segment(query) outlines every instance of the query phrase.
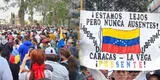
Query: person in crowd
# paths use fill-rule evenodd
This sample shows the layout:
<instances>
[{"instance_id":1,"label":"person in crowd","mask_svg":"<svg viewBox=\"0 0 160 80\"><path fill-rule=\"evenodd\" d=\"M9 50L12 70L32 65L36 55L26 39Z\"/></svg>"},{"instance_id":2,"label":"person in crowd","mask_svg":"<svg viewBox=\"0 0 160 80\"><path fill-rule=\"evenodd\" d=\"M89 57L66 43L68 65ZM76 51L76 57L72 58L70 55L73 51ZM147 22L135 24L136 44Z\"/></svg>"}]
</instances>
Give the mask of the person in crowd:
<instances>
[{"instance_id":1,"label":"person in crowd","mask_svg":"<svg viewBox=\"0 0 160 80\"><path fill-rule=\"evenodd\" d=\"M57 42L57 47L58 49L63 48L67 45L66 44L67 39L66 34L60 33L60 34L59 38L60 36L58 43Z\"/></svg>"},{"instance_id":2,"label":"person in crowd","mask_svg":"<svg viewBox=\"0 0 160 80\"><path fill-rule=\"evenodd\" d=\"M94 80L93 76L92 75L88 70L87 67L81 66L80 65L80 69L82 73L81 76L80 80ZM99 79L101 79L100 77Z\"/></svg>"},{"instance_id":3,"label":"person in crowd","mask_svg":"<svg viewBox=\"0 0 160 80\"><path fill-rule=\"evenodd\" d=\"M46 38L42 40L40 45L41 49L45 49L44 50L50 46L50 39L48 38Z\"/></svg>"},{"instance_id":4,"label":"person in crowd","mask_svg":"<svg viewBox=\"0 0 160 80\"><path fill-rule=\"evenodd\" d=\"M5 40L5 32L2 32L0 38L1 36L1 41Z\"/></svg>"},{"instance_id":5,"label":"person in crowd","mask_svg":"<svg viewBox=\"0 0 160 80\"><path fill-rule=\"evenodd\" d=\"M56 46L56 37L53 32L50 32L49 35L51 46L55 48Z\"/></svg>"},{"instance_id":6,"label":"person in crowd","mask_svg":"<svg viewBox=\"0 0 160 80\"><path fill-rule=\"evenodd\" d=\"M136 78L132 79L135 80L148 80L146 78L146 74L150 71L140 71L138 75L137 74Z\"/></svg>"},{"instance_id":7,"label":"person in crowd","mask_svg":"<svg viewBox=\"0 0 160 80\"><path fill-rule=\"evenodd\" d=\"M11 32L9 32L7 37L8 41L9 39L14 40L14 37Z\"/></svg>"},{"instance_id":8,"label":"person in crowd","mask_svg":"<svg viewBox=\"0 0 160 80\"><path fill-rule=\"evenodd\" d=\"M41 38L39 34L37 34L39 33L35 31L35 38L38 44L39 43L40 43Z\"/></svg>"},{"instance_id":9,"label":"person in crowd","mask_svg":"<svg viewBox=\"0 0 160 80\"><path fill-rule=\"evenodd\" d=\"M154 71L148 72L146 75L147 80L160 80L160 70L156 70Z\"/></svg>"},{"instance_id":10,"label":"person in crowd","mask_svg":"<svg viewBox=\"0 0 160 80\"><path fill-rule=\"evenodd\" d=\"M33 44L35 49L40 49L41 47L40 48L38 41L37 43L37 39L33 38L32 41Z\"/></svg>"},{"instance_id":11,"label":"person in crowd","mask_svg":"<svg viewBox=\"0 0 160 80\"><path fill-rule=\"evenodd\" d=\"M46 59L45 64L52 73L52 80L69 80L69 73L67 69L65 69L67 68L62 65L58 63L58 55L56 53L54 48L50 47L46 48L45 51Z\"/></svg>"},{"instance_id":12,"label":"person in crowd","mask_svg":"<svg viewBox=\"0 0 160 80\"><path fill-rule=\"evenodd\" d=\"M110 79L115 80L127 80L128 76L128 72L126 71L122 71L117 70L113 71L112 75L113 73L113 77Z\"/></svg>"},{"instance_id":13,"label":"person in crowd","mask_svg":"<svg viewBox=\"0 0 160 80\"><path fill-rule=\"evenodd\" d=\"M74 42L74 41L69 39L67 42L68 47L67 47L70 51L73 56L78 59L79 58L78 51L78 50L76 46L76 42Z\"/></svg>"},{"instance_id":14,"label":"person in crowd","mask_svg":"<svg viewBox=\"0 0 160 80\"><path fill-rule=\"evenodd\" d=\"M107 79L108 77L108 70L101 70L100 70L102 74L103 72L103 74Z\"/></svg>"},{"instance_id":15,"label":"person in crowd","mask_svg":"<svg viewBox=\"0 0 160 80\"><path fill-rule=\"evenodd\" d=\"M15 46L18 50L21 44L22 46L22 43L20 39L16 38L15 41Z\"/></svg>"},{"instance_id":16,"label":"person in crowd","mask_svg":"<svg viewBox=\"0 0 160 80\"><path fill-rule=\"evenodd\" d=\"M54 41L56 40L56 37L53 32L51 32L48 34L50 39Z\"/></svg>"},{"instance_id":17,"label":"person in crowd","mask_svg":"<svg viewBox=\"0 0 160 80\"><path fill-rule=\"evenodd\" d=\"M0 67L1 65L0 70L0 80L13 80L13 77L9 66L8 62L5 58L1 57L1 53L0 55ZM0 54L2 49L3 48L0 48Z\"/></svg>"},{"instance_id":18,"label":"person in crowd","mask_svg":"<svg viewBox=\"0 0 160 80\"><path fill-rule=\"evenodd\" d=\"M26 35L24 38L24 43L20 46L18 50L20 54L21 61L23 61L25 54L27 54L31 46L33 46L32 42L30 40L29 36Z\"/></svg>"},{"instance_id":19,"label":"person in crowd","mask_svg":"<svg viewBox=\"0 0 160 80\"><path fill-rule=\"evenodd\" d=\"M69 48L74 45L72 45L74 42L71 36L67 39L67 40L65 48Z\"/></svg>"},{"instance_id":20,"label":"person in crowd","mask_svg":"<svg viewBox=\"0 0 160 80\"><path fill-rule=\"evenodd\" d=\"M78 76L79 78L78 74L79 68L79 64L77 63L79 63L74 56L72 56L70 51L69 50L64 48L60 48L59 53L60 56L62 61L61 60L61 64L65 66L69 72L69 79L72 80L78 80Z\"/></svg>"},{"instance_id":21,"label":"person in crowd","mask_svg":"<svg viewBox=\"0 0 160 80\"><path fill-rule=\"evenodd\" d=\"M45 29L42 31L42 35L46 36L47 37L48 37L48 33L47 29Z\"/></svg>"},{"instance_id":22,"label":"person in crowd","mask_svg":"<svg viewBox=\"0 0 160 80\"><path fill-rule=\"evenodd\" d=\"M1 56L7 59L8 62L9 60L9 58L11 51L12 53L13 47L12 41L8 42L8 40L6 39L1 41L3 42L0 44L1 52Z\"/></svg>"},{"instance_id":23,"label":"person in crowd","mask_svg":"<svg viewBox=\"0 0 160 80\"><path fill-rule=\"evenodd\" d=\"M19 80L53 80L51 74L52 76L51 71L47 70L45 70L45 63L44 65L45 59L45 54L43 50L39 49L35 49L31 51L27 54L26 54L20 67L19 76ZM31 68L29 70L25 68L26 62L26 61L30 59L31 61Z\"/></svg>"},{"instance_id":24,"label":"person in crowd","mask_svg":"<svg viewBox=\"0 0 160 80\"><path fill-rule=\"evenodd\" d=\"M140 71L128 71L128 76L127 80L133 80L139 75Z\"/></svg>"},{"instance_id":25,"label":"person in crowd","mask_svg":"<svg viewBox=\"0 0 160 80\"><path fill-rule=\"evenodd\" d=\"M13 80L12 74L8 64L7 60L0 56L0 66L1 64L0 71L0 80Z\"/></svg>"},{"instance_id":26,"label":"person in crowd","mask_svg":"<svg viewBox=\"0 0 160 80\"><path fill-rule=\"evenodd\" d=\"M22 41L22 37L20 33L17 33L17 36L16 36L19 41Z\"/></svg>"},{"instance_id":27,"label":"person in crowd","mask_svg":"<svg viewBox=\"0 0 160 80\"><path fill-rule=\"evenodd\" d=\"M16 45L18 45L16 41L17 39L14 41L14 44L13 49L10 55L9 61L9 65L13 76L13 80L18 80L18 76L20 65L19 61L20 63L20 56L18 50L18 46Z\"/></svg>"}]
</instances>

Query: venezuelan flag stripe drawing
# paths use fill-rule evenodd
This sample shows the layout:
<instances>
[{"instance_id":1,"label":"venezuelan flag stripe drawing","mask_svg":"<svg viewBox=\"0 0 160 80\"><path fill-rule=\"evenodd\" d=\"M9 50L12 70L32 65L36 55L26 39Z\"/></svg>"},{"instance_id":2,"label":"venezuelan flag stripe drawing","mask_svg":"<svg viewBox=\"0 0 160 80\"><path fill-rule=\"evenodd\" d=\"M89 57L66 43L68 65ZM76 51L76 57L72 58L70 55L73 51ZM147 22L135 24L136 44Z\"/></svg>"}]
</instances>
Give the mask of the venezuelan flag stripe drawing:
<instances>
[{"instance_id":1,"label":"venezuelan flag stripe drawing","mask_svg":"<svg viewBox=\"0 0 160 80\"><path fill-rule=\"evenodd\" d=\"M102 31L102 51L105 52L115 53L119 54L134 53L139 54L141 52L140 47L140 30L139 28L132 30L121 30L109 28L103 28Z\"/></svg>"},{"instance_id":2,"label":"venezuelan flag stripe drawing","mask_svg":"<svg viewBox=\"0 0 160 80\"><path fill-rule=\"evenodd\" d=\"M102 36L108 36L120 39L127 39L127 40L139 37L140 33L140 29L139 28L132 30L121 30L109 28L103 28L102 31Z\"/></svg>"}]
</instances>

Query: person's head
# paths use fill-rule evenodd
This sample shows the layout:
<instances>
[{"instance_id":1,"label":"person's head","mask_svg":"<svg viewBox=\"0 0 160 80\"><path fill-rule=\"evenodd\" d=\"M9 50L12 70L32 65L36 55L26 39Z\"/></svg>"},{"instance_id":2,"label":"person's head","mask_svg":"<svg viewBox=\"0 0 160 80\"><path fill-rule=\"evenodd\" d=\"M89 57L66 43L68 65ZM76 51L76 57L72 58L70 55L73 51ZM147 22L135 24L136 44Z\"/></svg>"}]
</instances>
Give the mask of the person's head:
<instances>
[{"instance_id":1,"label":"person's head","mask_svg":"<svg viewBox=\"0 0 160 80\"><path fill-rule=\"evenodd\" d=\"M140 72L141 71L128 71L128 79L126 80L132 80L136 78Z\"/></svg>"},{"instance_id":2,"label":"person's head","mask_svg":"<svg viewBox=\"0 0 160 80\"><path fill-rule=\"evenodd\" d=\"M68 67L69 71L73 71L77 69L78 68L78 64L76 58L75 60L74 56L72 56L70 51L69 50L64 48L60 48L59 53L59 54L62 59L62 61L67 60L69 61L67 61L68 63Z\"/></svg>"},{"instance_id":3,"label":"person's head","mask_svg":"<svg viewBox=\"0 0 160 80\"><path fill-rule=\"evenodd\" d=\"M108 76L108 70L100 70L104 75L107 79Z\"/></svg>"},{"instance_id":4,"label":"person's head","mask_svg":"<svg viewBox=\"0 0 160 80\"><path fill-rule=\"evenodd\" d=\"M36 38L33 38L32 41L33 44L36 45L39 43L37 41Z\"/></svg>"},{"instance_id":5,"label":"person's head","mask_svg":"<svg viewBox=\"0 0 160 80\"><path fill-rule=\"evenodd\" d=\"M113 71L113 76L115 80L127 80L128 74L127 76L128 72L126 71L122 71L118 70L120 71Z\"/></svg>"},{"instance_id":6,"label":"person's head","mask_svg":"<svg viewBox=\"0 0 160 80\"><path fill-rule=\"evenodd\" d=\"M30 40L30 39L29 35L25 35L24 38L25 41Z\"/></svg>"},{"instance_id":7,"label":"person's head","mask_svg":"<svg viewBox=\"0 0 160 80\"><path fill-rule=\"evenodd\" d=\"M87 67L83 66L80 66L80 69L82 72L87 70Z\"/></svg>"},{"instance_id":8,"label":"person's head","mask_svg":"<svg viewBox=\"0 0 160 80\"><path fill-rule=\"evenodd\" d=\"M68 37L70 38L67 40L67 45L71 45L70 46L72 45L74 41L73 41L72 37Z\"/></svg>"},{"instance_id":9,"label":"person's head","mask_svg":"<svg viewBox=\"0 0 160 80\"><path fill-rule=\"evenodd\" d=\"M44 64L45 59L45 55L43 50L41 49L34 49L29 53L31 60L31 65L35 63L40 64L38 65Z\"/></svg>"},{"instance_id":10,"label":"person's head","mask_svg":"<svg viewBox=\"0 0 160 80\"><path fill-rule=\"evenodd\" d=\"M71 53L68 49L62 48L59 49L59 54L62 59L64 60L68 60L69 58L70 56L71 58Z\"/></svg>"},{"instance_id":11,"label":"person's head","mask_svg":"<svg viewBox=\"0 0 160 80\"><path fill-rule=\"evenodd\" d=\"M50 47L49 47L45 49L45 52L46 60L54 61L57 62L58 61L58 57L56 53L54 48Z\"/></svg>"},{"instance_id":12,"label":"person's head","mask_svg":"<svg viewBox=\"0 0 160 80\"><path fill-rule=\"evenodd\" d=\"M82 66L80 66L80 69L83 74L87 76L88 74L89 73L90 73L87 68L88 67Z\"/></svg>"},{"instance_id":13,"label":"person's head","mask_svg":"<svg viewBox=\"0 0 160 80\"><path fill-rule=\"evenodd\" d=\"M15 41L14 41L16 45L19 45L20 44L20 40L19 39L15 39Z\"/></svg>"},{"instance_id":14,"label":"person's head","mask_svg":"<svg viewBox=\"0 0 160 80\"><path fill-rule=\"evenodd\" d=\"M153 75L149 77L148 80L160 80L160 79L157 75Z\"/></svg>"},{"instance_id":15,"label":"person's head","mask_svg":"<svg viewBox=\"0 0 160 80\"><path fill-rule=\"evenodd\" d=\"M19 36L18 34L17 39L22 40L22 36L20 34Z\"/></svg>"},{"instance_id":16,"label":"person's head","mask_svg":"<svg viewBox=\"0 0 160 80\"><path fill-rule=\"evenodd\" d=\"M31 72L29 80L37 80L45 78L44 77L44 69L45 65L44 67L45 56L44 51L40 49L35 49L33 50L29 53L29 54L31 62Z\"/></svg>"},{"instance_id":17,"label":"person's head","mask_svg":"<svg viewBox=\"0 0 160 80\"><path fill-rule=\"evenodd\" d=\"M160 80L160 70L155 70L157 71L152 71L147 73L146 76L147 80Z\"/></svg>"}]
</instances>

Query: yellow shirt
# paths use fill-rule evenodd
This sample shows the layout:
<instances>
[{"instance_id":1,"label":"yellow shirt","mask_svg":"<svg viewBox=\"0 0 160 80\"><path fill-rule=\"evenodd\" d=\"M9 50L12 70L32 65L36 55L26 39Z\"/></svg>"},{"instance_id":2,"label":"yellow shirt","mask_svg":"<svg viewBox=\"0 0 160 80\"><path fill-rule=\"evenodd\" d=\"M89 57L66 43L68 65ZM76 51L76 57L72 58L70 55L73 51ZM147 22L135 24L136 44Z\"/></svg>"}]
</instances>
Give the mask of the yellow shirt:
<instances>
[{"instance_id":1,"label":"yellow shirt","mask_svg":"<svg viewBox=\"0 0 160 80\"><path fill-rule=\"evenodd\" d=\"M49 38L52 40L56 40L56 38L54 34L52 32L50 35L49 33Z\"/></svg>"}]
</instances>

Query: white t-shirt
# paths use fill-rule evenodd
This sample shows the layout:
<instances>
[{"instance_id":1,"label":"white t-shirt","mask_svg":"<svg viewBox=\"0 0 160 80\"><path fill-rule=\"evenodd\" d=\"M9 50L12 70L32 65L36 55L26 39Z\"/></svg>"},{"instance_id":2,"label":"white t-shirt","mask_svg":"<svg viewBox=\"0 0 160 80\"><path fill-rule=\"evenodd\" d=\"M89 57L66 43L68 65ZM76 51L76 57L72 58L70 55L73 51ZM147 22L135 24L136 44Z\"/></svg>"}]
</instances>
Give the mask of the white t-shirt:
<instances>
[{"instance_id":1,"label":"white t-shirt","mask_svg":"<svg viewBox=\"0 0 160 80\"><path fill-rule=\"evenodd\" d=\"M40 43L41 37L38 35L35 36L35 37L38 43Z\"/></svg>"}]
</instances>

